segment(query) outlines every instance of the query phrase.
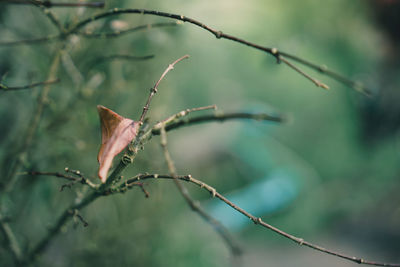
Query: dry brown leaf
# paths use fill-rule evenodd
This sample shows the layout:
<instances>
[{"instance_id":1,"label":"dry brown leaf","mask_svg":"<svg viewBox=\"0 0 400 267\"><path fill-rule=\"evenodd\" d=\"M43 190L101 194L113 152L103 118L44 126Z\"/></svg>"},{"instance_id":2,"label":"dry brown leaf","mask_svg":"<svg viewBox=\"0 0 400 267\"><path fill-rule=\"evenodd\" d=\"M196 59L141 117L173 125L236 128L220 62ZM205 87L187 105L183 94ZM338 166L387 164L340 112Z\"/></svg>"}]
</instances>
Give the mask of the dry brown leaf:
<instances>
[{"instance_id":1,"label":"dry brown leaf","mask_svg":"<svg viewBox=\"0 0 400 267\"><path fill-rule=\"evenodd\" d=\"M123 150L136 136L139 127L139 123L127 118L123 117L111 110L103 106L99 105L97 107L101 125L102 143L98 155L99 168L98 175L102 182L105 183L107 178L108 172L112 164L113 158Z\"/></svg>"}]
</instances>

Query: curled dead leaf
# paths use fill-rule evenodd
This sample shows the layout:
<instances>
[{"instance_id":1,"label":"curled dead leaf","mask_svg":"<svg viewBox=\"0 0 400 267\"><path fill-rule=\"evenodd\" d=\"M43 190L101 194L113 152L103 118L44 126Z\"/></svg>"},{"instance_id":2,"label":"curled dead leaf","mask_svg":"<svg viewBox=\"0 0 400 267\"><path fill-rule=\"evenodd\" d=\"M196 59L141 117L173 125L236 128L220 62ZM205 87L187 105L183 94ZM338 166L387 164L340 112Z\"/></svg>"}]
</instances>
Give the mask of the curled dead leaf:
<instances>
[{"instance_id":1,"label":"curled dead leaf","mask_svg":"<svg viewBox=\"0 0 400 267\"><path fill-rule=\"evenodd\" d=\"M127 118L125 118L111 110L101 105L98 105L97 108L100 119L101 126L102 142L98 155L98 161L100 165L98 171L98 175L102 182L105 183L107 179L108 172L111 167L114 157L122 151L136 136L139 127L139 123Z\"/></svg>"}]
</instances>

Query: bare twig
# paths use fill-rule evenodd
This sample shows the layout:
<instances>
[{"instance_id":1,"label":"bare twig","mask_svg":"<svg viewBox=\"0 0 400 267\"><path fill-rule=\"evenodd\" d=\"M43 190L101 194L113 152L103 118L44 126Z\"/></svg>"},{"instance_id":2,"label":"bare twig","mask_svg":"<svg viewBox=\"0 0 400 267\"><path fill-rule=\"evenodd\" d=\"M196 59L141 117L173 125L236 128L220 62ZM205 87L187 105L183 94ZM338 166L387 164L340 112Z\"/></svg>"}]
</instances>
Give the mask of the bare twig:
<instances>
[{"instance_id":1,"label":"bare twig","mask_svg":"<svg viewBox=\"0 0 400 267\"><path fill-rule=\"evenodd\" d=\"M137 56L133 55L121 54L117 54L113 55L105 56L96 60L105 60L103 61L110 60L131 60L135 61L146 60L154 58L154 55Z\"/></svg>"},{"instance_id":2,"label":"bare twig","mask_svg":"<svg viewBox=\"0 0 400 267\"><path fill-rule=\"evenodd\" d=\"M216 30L201 22L191 18L181 15L158 11L142 9L121 9L115 8L83 20L79 22L68 31L72 32L76 32L86 25L96 20L107 17L122 14L134 14L151 15L170 18L189 23L197 26L211 33L218 39L225 39L263 51L275 57L279 61L282 56L300 63L317 71L354 89L360 91L367 92L369 91L362 86L355 82L350 81L342 75L331 71L325 71L318 65L288 53L279 51L278 49L274 48L265 47L231 35L223 33L222 31ZM315 83L316 80L307 74L306 77L319 86L325 88L321 82ZM306 73L295 67L294 69L304 75ZM293 66L288 65L293 69Z\"/></svg>"},{"instance_id":3,"label":"bare twig","mask_svg":"<svg viewBox=\"0 0 400 267\"><path fill-rule=\"evenodd\" d=\"M241 208L216 191L216 189L201 181L194 178L190 175L178 175L176 176L160 174L143 174L145 175L136 176L127 180L126 184L128 185L136 182L140 180L155 179L169 179L173 180L177 179L188 182L194 184L203 189L209 192L212 197L217 198L225 203L248 218L256 224L268 229L282 236L291 240L300 245L303 245L318 251L338 257L360 264L379 266L399 267L400 264L394 263L390 263L376 262L363 259L359 257L350 256L328 249L322 247L306 241L304 239L294 236L283 231L265 222L260 218L253 215ZM126 185L121 185L122 188Z\"/></svg>"},{"instance_id":4,"label":"bare twig","mask_svg":"<svg viewBox=\"0 0 400 267\"><path fill-rule=\"evenodd\" d=\"M58 7L69 7L76 8L74 7L80 8L78 7L98 8L102 8L106 5L105 4L104 2L92 2L84 3L80 2L78 3L58 2L54 2L46 0L45 1L37 0L3 0L1 1L10 4L31 5L43 6L47 8Z\"/></svg>"},{"instance_id":5,"label":"bare twig","mask_svg":"<svg viewBox=\"0 0 400 267\"><path fill-rule=\"evenodd\" d=\"M17 265L21 262L22 256L22 252L17 240L9 224L5 221L4 220L2 215L0 213L0 230L4 236L8 246L8 248L13 256L14 261Z\"/></svg>"},{"instance_id":6,"label":"bare twig","mask_svg":"<svg viewBox=\"0 0 400 267\"><path fill-rule=\"evenodd\" d=\"M288 61L288 60L281 56L279 56L279 61L281 61L283 62L291 68L299 73L308 79L312 82L318 87L319 87L323 88L327 90L330 88L327 85L312 77L294 65Z\"/></svg>"},{"instance_id":7,"label":"bare twig","mask_svg":"<svg viewBox=\"0 0 400 267\"><path fill-rule=\"evenodd\" d=\"M156 23L137 26L130 28L122 30L110 32L102 32L98 33L86 32L78 32L77 34L84 37L89 38L95 38L104 39L117 37L130 33L142 30L148 30L154 28L166 27L179 25L179 23L175 22L172 22L168 23Z\"/></svg>"},{"instance_id":8,"label":"bare twig","mask_svg":"<svg viewBox=\"0 0 400 267\"><path fill-rule=\"evenodd\" d=\"M43 111L44 107L48 100L47 98L51 88L51 84L46 84L40 94L37 101L38 102L34 112L33 112L29 126L23 136L20 148L14 156L15 160L11 163L10 169L6 178L6 184L4 190L6 192L11 192L17 179L16 172L27 156L27 152L30 147L39 124ZM53 58L49 71L48 76L48 80L54 80L57 74L60 62L61 51L64 47L64 44L56 53Z\"/></svg>"},{"instance_id":9,"label":"bare twig","mask_svg":"<svg viewBox=\"0 0 400 267\"><path fill-rule=\"evenodd\" d=\"M78 210L76 209L74 210L70 210L70 213L73 217L78 219L78 220L82 222L83 226L85 227L89 226L89 223L80 215Z\"/></svg>"},{"instance_id":10,"label":"bare twig","mask_svg":"<svg viewBox=\"0 0 400 267\"><path fill-rule=\"evenodd\" d=\"M102 32L98 33L86 32L80 32L74 33L80 36L87 38L100 39L114 38L119 37L126 34L143 30L149 30L155 28L174 26L178 25L183 22L177 21L178 22L166 23L160 23L148 24L137 26L127 29L118 31L110 32ZM0 46L10 46L23 45L40 44L58 40L66 36L62 33L60 34L50 35L43 37L34 38L21 40L11 41L0 41Z\"/></svg>"},{"instance_id":11,"label":"bare twig","mask_svg":"<svg viewBox=\"0 0 400 267\"><path fill-rule=\"evenodd\" d=\"M87 64L89 67L90 68L94 66L95 65L97 65L107 61L118 60L140 61L143 61L148 60L154 58L154 55L137 56L133 55L120 54L116 54L114 55L105 56L97 58L96 58L92 60Z\"/></svg>"},{"instance_id":12,"label":"bare twig","mask_svg":"<svg viewBox=\"0 0 400 267\"><path fill-rule=\"evenodd\" d=\"M63 26L58 18L50 9L43 5L34 3L37 0L28 0L39 7L40 9L47 17L56 27L61 34L65 32L64 26Z\"/></svg>"},{"instance_id":13,"label":"bare twig","mask_svg":"<svg viewBox=\"0 0 400 267\"><path fill-rule=\"evenodd\" d=\"M58 35L51 35L43 37L29 39L13 41L2 41L0 42L0 46L9 46L24 45L37 44L51 42L49 41L54 41L59 39L61 35L57 34Z\"/></svg>"},{"instance_id":14,"label":"bare twig","mask_svg":"<svg viewBox=\"0 0 400 267\"><path fill-rule=\"evenodd\" d=\"M0 90L6 91L21 90L25 89L29 89L40 86L45 85L47 85L57 83L61 80L57 79L54 79L56 80L51 80L40 82L38 82L22 86L15 86L11 87L0 83Z\"/></svg>"},{"instance_id":15,"label":"bare twig","mask_svg":"<svg viewBox=\"0 0 400 267\"><path fill-rule=\"evenodd\" d=\"M23 261L29 263L34 261L37 255L39 255L47 246L54 237L59 233L61 229L75 213L74 210L79 210L91 203L102 195L97 192L98 191L94 191L83 198L74 203L70 205L70 207L65 210L58 219L52 228L50 228L48 232L26 256L26 257Z\"/></svg>"},{"instance_id":16,"label":"bare twig","mask_svg":"<svg viewBox=\"0 0 400 267\"><path fill-rule=\"evenodd\" d=\"M283 52L279 52L281 56L283 56L297 62L301 63L301 64L317 71L323 74L325 74L347 86L356 90L360 92L369 97L372 97L372 92L361 83L360 82L351 80L333 71L329 70L327 66L323 65L318 65L309 61L293 55Z\"/></svg>"}]
</instances>

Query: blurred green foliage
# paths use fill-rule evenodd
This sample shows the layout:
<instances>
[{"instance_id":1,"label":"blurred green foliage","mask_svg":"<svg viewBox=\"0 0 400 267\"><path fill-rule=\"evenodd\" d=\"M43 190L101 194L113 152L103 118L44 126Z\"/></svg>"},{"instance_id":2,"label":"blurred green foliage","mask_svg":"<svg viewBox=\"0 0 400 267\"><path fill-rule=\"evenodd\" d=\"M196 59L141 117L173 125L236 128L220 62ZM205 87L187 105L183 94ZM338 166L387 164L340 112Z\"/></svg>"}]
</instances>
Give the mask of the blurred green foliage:
<instances>
[{"instance_id":1,"label":"blurred green foliage","mask_svg":"<svg viewBox=\"0 0 400 267\"><path fill-rule=\"evenodd\" d=\"M169 145L179 173L192 175L215 187L219 192L229 195L271 176L278 170L294 172L297 183L296 195L291 201L271 212L256 214L286 231L323 245L376 260L399 260L400 221L399 204L399 135L396 131L372 140L366 137L362 107L375 104L372 100L318 74L311 74L331 86L331 91L323 91L283 64L277 65L273 57L226 40L218 40L208 33L189 24L172 27L155 28L104 40L73 36L65 41L60 69L57 75L61 82L52 86L41 120L28 154L19 171L61 171L66 167L79 170L95 181L98 166L96 158L100 142L100 127L95 105L102 104L129 118L138 119L151 87L169 63L186 53L191 56L189 60L181 63L162 82L149 112L150 121L155 122L186 108L215 104L223 111L272 111L287 114L291 120L283 125L252 122L234 122L194 126L169 133ZM279 1L275 0L229 1L120 1L106 0L106 8L123 7L154 9L189 16L228 33L259 44L275 47L318 63L325 64L349 77L362 81L378 92L382 92L381 78L383 57L387 56L388 38L375 22L370 1L325 0ZM80 213L91 225L85 229L79 222L69 224L53 241L38 262L43 266L227 266L231 261L229 250L211 228L189 209L170 181L149 181L145 185L151 196L147 200L139 190L99 199ZM1 213L10 218L10 223L23 250L31 249L66 207L85 190L81 185L58 192L63 181L49 177L20 176L13 192L1 196ZM332 266L348 266L339 259L319 255L304 248L293 248L291 242L249 223L234 231L235 236L244 248L243 263L250 266L284 266L297 262L296 266L310 266L309 257L315 265ZM41 87L16 92L0 92L0 170L3 183L29 124ZM2 82L11 87L46 80L52 58L62 44L56 41L43 44L0 47L0 75L4 75ZM56 33L56 29L37 7L0 4L0 31L1 41L41 37ZM125 178L141 172L168 173L157 137L137 157L135 163L124 172ZM171 20L152 16L123 15L94 22L86 28L96 32L110 31L117 20L132 26ZM101 11L90 9L53 8L62 23L70 24ZM144 61L122 60L98 61L103 57L117 54L154 55L153 59ZM210 200L207 194L187 185L194 197L209 208L218 200ZM1 237L0 266L9 266L12 262L3 237ZM391 72L390 80L399 75L398 69ZM255 197L254 205L264 205Z\"/></svg>"}]
</instances>

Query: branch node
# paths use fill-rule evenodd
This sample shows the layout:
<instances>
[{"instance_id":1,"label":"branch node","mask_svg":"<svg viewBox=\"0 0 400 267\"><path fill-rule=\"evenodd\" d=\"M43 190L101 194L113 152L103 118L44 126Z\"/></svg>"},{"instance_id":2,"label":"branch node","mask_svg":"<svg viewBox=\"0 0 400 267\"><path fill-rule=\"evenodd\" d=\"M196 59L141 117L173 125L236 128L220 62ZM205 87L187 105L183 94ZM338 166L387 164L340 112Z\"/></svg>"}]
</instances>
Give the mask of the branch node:
<instances>
[{"instance_id":1,"label":"branch node","mask_svg":"<svg viewBox=\"0 0 400 267\"><path fill-rule=\"evenodd\" d=\"M221 31L217 31L215 32L215 36L218 40L219 39L223 36L223 32Z\"/></svg>"},{"instance_id":2,"label":"branch node","mask_svg":"<svg viewBox=\"0 0 400 267\"><path fill-rule=\"evenodd\" d=\"M128 165L132 163L133 161L133 159L129 156L125 154L122 158L121 161L126 165Z\"/></svg>"}]
</instances>

